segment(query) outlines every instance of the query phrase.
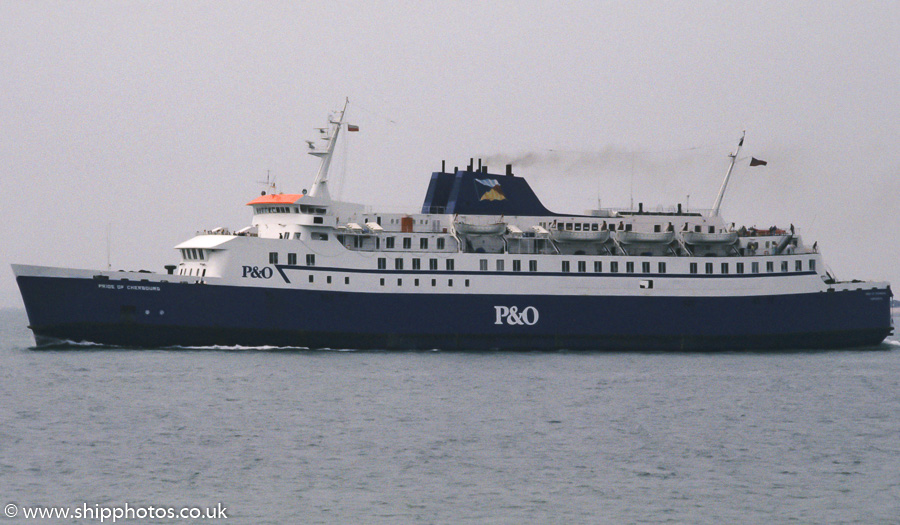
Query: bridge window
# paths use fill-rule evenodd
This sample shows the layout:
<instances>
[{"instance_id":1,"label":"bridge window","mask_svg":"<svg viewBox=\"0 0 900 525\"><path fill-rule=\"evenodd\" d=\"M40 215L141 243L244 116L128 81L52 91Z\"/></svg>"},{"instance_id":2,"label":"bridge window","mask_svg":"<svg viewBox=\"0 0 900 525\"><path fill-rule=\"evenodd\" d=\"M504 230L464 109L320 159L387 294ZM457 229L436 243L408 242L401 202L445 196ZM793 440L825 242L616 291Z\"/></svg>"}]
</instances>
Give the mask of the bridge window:
<instances>
[{"instance_id":1,"label":"bridge window","mask_svg":"<svg viewBox=\"0 0 900 525\"><path fill-rule=\"evenodd\" d=\"M432 270L437 270L438 268L438 260L434 258L433 258L429 260L429 269Z\"/></svg>"},{"instance_id":2,"label":"bridge window","mask_svg":"<svg viewBox=\"0 0 900 525\"><path fill-rule=\"evenodd\" d=\"M617 261L613 261L611 262L610 263L610 272L613 273L618 273L618 263Z\"/></svg>"},{"instance_id":3,"label":"bridge window","mask_svg":"<svg viewBox=\"0 0 900 525\"><path fill-rule=\"evenodd\" d=\"M419 258L416 258L412 259L412 269L415 270L420 270L421 268L421 261Z\"/></svg>"},{"instance_id":4,"label":"bridge window","mask_svg":"<svg viewBox=\"0 0 900 525\"><path fill-rule=\"evenodd\" d=\"M816 269L815 261L814 259L810 259L809 262L809 270L811 271L815 271Z\"/></svg>"},{"instance_id":5,"label":"bridge window","mask_svg":"<svg viewBox=\"0 0 900 525\"><path fill-rule=\"evenodd\" d=\"M482 271L487 271L488 267L488 261L482 258L479 262L479 270Z\"/></svg>"},{"instance_id":6,"label":"bridge window","mask_svg":"<svg viewBox=\"0 0 900 525\"><path fill-rule=\"evenodd\" d=\"M781 264L781 272L788 272L788 261L782 261Z\"/></svg>"},{"instance_id":7,"label":"bridge window","mask_svg":"<svg viewBox=\"0 0 900 525\"><path fill-rule=\"evenodd\" d=\"M395 261L395 269L398 270L402 270L403 268L403 259L401 258L396 258Z\"/></svg>"},{"instance_id":8,"label":"bridge window","mask_svg":"<svg viewBox=\"0 0 900 525\"><path fill-rule=\"evenodd\" d=\"M756 274L760 273L760 269L759 264L758 262L752 262L751 265L751 272L755 274Z\"/></svg>"},{"instance_id":9,"label":"bridge window","mask_svg":"<svg viewBox=\"0 0 900 525\"><path fill-rule=\"evenodd\" d=\"M519 260L514 260L512 264L512 268L514 272L520 272L521 270L521 261Z\"/></svg>"},{"instance_id":10,"label":"bridge window","mask_svg":"<svg viewBox=\"0 0 900 525\"><path fill-rule=\"evenodd\" d=\"M439 237L436 242L437 244L437 249L442 251L445 247L445 240L443 237Z\"/></svg>"},{"instance_id":11,"label":"bridge window","mask_svg":"<svg viewBox=\"0 0 900 525\"><path fill-rule=\"evenodd\" d=\"M496 271L500 272L504 271L504 261L499 259L496 262Z\"/></svg>"},{"instance_id":12,"label":"bridge window","mask_svg":"<svg viewBox=\"0 0 900 525\"><path fill-rule=\"evenodd\" d=\"M529 263L529 271L532 272L537 272L537 261L535 260L530 260Z\"/></svg>"},{"instance_id":13,"label":"bridge window","mask_svg":"<svg viewBox=\"0 0 900 525\"><path fill-rule=\"evenodd\" d=\"M795 271L799 271L798 272L802 271L802 261L800 260L796 260L795 263Z\"/></svg>"},{"instance_id":14,"label":"bridge window","mask_svg":"<svg viewBox=\"0 0 900 525\"><path fill-rule=\"evenodd\" d=\"M728 274L729 272L729 263L721 263L721 273L724 274Z\"/></svg>"},{"instance_id":15,"label":"bridge window","mask_svg":"<svg viewBox=\"0 0 900 525\"><path fill-rule=\"evenodd\" d=\"M642 273L650 273L650 263L649 261L646 261L642 262Z\"/></svg>"},{"instance_id":16,"label":"bridge window","mask_svg":"<svg viewBox=\"0 0 900 525\"><path fill-rule=\"evenodd\" d=\"M403 249L411 249L411 238L405 236L402 240Z\"/></svg>"},{"instance_id":17,"label":"bridge window","mask_svg":"<svg viewBox=\"0 0 900 525\"><path fill-rule=\"evenodd\" d=\"M297 254L295 253L289 253L287 256L287 261L288 265L296 265L297 263Z\"/></svg>"},{"instance_id":18,"label":"bridge window","mask_svg":"<svg viewBox=\"0 0 900 525\"><path fill-rule=\"evenodd\" d=\"M736 273L741 274L745 273L744 272L744 263L740 262L736 263Z\"/></svg>"},{"instance_id":19,"label":"bridge window","mask_svg":"<svg viewBox=\"0 0 900 525\"><path fill-rule=\"evenodd\" d=\"M577 269L579 273L585 273L586 271L586 261L578 261L577 264Z\"/></svg>"},{"instance_id":20,"label":"bridge window","mask_svg":"<svg viewBox=\"0 0 900 525\"><path fill-rule=\"evenodd\" d=\"M378 258L377 263L378 270L379 269L386 269L386 258L380 257L382 258Z\"/></svg>"},{"instance_id":21,"label":"bridge window","mask_svg":"<svg viewBox=\"0 0 900 525\"><path fill-rule=\"evenodd\" d=\"M768 261L766 264L766 270L769 274L770 273L774 272L774 262L772 261Z\"/></svg>"},{"instance_id":22,"label":"bridge window","mask_svg":"<svg viewBox=\"0 0 900 525\"><path fill-rule=\"evenodd\" d=\"M427 250L428 248L428 238L422 237L424 238L420 238L420 249L423 250Z\"/></svg>"},{"instance_id":23,"label":"bridge window","mask_svg":"<svg viewBox=\"0 0 900 525\"><path fill-rule=\"evenodd\" d=\"M270 252L269 255L269 263L272 264L278 264L278 253L276 252Z\"/></svg>"},{"instance_id":24,"label":"bridge window","mask_svg":"<svg viewBox=\"0 0 900 525\"><path fill-rule=\"evenodd\" d=\"M309 266L315 266L315 255L313 254L307 254L306 257L306 265Z\"/></svg>"},{"instance_id":25,"label":"bridge window","mask_svg":"<svg viewBox=\"0 0 900 525\"><path fill-rule=\"evenodd\" d=\"M713 263L706 263L705 266L705 270L707 274L712 274L713 272Z\"/></svg>"},{"instance_id":26,"label":"bridge window","mask_svg":"<svg viewBox=\"0 0 900 525\"><path fill-rule=\"evenodd\" d=\"M562 272L570 272L570 262L568 261L562 261L561 264L561 268Z\"/></svg>"},{"instance_id":27,"label":"bridge window","mask_svg":"<svg viewBox=\"0 0 900 525\"><path fill-rule=\"evenodd\" d=\"M697 274L698 272L698 264L696 263L690 263L690 273L693 274Z\"/></svg>"},{"instance_id":28,"label":"bridge window","mask_svg":"<svg viewBox=\"0 0 900 525\"><path fill-rule=\"evenodd\" d=\"M594 261L594 272L597 273L601 273L602 271L602 262L600 261Z\"/></svg>"},{"instance_id":29,"label":"bridge window","mask_svg":"<svg viewBox=\"0 0 900 525\"><path fill-rule=\"evenodd\" d=\"M446 270L451 271L455 270L454 269L454 260L452 259L447 259L446 262Z\"/></svg>"},{"instance_id":30,"label":"bridge window","mask_svg":"<svg viewBox=\"0 0 900 525\"><path fill-rule=\"evenodd\" d=\"M666 272L666 263L664 262L659 262L658 265L658 273L663 274L667 273Z\"/></svg>"},{"instance_id":31,"label":"bridge window","mask_svg":"<svg viewBox=\"0 0 900 525\"><path fill-rule=\"evenodd\" d=\"M632 261L627 261L626 264L626 273L634 273L634 262Z\"/></svg>"},{"instance_id":32,"label":"bridge window","mask_svg":"<svg viewBox=\"0 0 900 525\"><path fill-rule=\"evenodd\" d=\"M385 240L385 245L386 249L393 249L395 246L395 238L393 237L387 237Z\"/></svg>"}]
</instances>

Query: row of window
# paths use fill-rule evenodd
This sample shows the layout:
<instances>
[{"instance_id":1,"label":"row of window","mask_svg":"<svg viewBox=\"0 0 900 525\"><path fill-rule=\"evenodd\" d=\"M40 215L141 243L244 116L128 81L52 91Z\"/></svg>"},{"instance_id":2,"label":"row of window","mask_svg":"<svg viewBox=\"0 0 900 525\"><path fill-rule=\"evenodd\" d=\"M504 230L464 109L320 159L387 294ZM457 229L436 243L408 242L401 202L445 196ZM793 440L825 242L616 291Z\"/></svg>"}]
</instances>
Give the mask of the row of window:
<instances>
[{"instance_id":1,"label":"row of window","mask_svg":"<svg viewBox=\"0 0 900 525\"><path fill-rule=\"evenodd\" d=\"M395 237L385 237L385 249L395 249ZM402 237L402 249L412 249L412 237ZM429 239L426 236L419 239L419 250L428 250ZM436 240L436 249L441 250L445 249L445 237L438 237Z\"/></svg>"},{"instance_id":2,"label":"row of window","mask_svg":"<svg viewBox=\"0 0 900 525\"><path fill-rule=\"evenodd\" d=\"M297 253L287 253L287 264L292 266L297 265ZM278 264L279 256L278 252L269 252L269 264ZM315 266L315 254L306 254L306 266Z\"/></svg>"},{"instance_id":3,"label":"row of window","mask_svg":"<svg viewBox=\"0 0 900 525\"><path fill-rule=\"evenodd\" d=\"M411 261L413 270L422 270L421 259L417 258L413 258ZM429 261L429 270L438 270L439 266L438 259L432 257ZM404 259L400 258L396 258L394 261L394 269L399 270L404 269ZM377 265L378 269L387 269L387 259L383 257L377 259ZM445 269L451 271L455 269L455 263L453 259L445 259Z\"/></svg>"},{"instance_id":4,"label":"row of window","mask_svg":"<svg viewBox=\"0 0 900 525\"><path fill-rule=\"evenodd\" d=\"M256 214L282 213L299 213L298 207L284 206L272 206L264 207L260 206L256 208Z\"/></svg>"},{"instance_id":5,"label":"row of window","mask_svg":"<svg viewBox=\"0 0 900 525\"><path fill-rule=\"evenodd\" d=\"M206 268L181 268L179 271L179 275L183 275L194 276L192 275L201 276L205 276L206 272Z\"/></svg>"},{"instance_id":6,"label":"row of window","mask_svg":"<svg viewBox=\"0 0 900 525\"><path fill-rule=\"evenodd\" d=\"M307 205L298 206L255 206L255 214L286 213L292 213L299 214L297 213L323 215L326 213L326 209Z\"/></svg>"},{"instance_id":7,"label":"row of window","mask_svg":"<svg viewBox=\"0 0 900 525\"><path fill-rule=\"evenodd\" d=\"M205 250L198 248L181 248L181 258L188 261L203 261L206 256L204 254Z\"/></svg>"},{"instance_id":8,"label":"row of window","mask_svg":"<svg viewBox=\"0 0 900 525\"><path fill-rule=\"evenodd\" d=\"M332 284L333 280L332 276L326 274L325 279L326 284ZM315 275L311 274L308 277L308 283L315 283ZM413 286L420 286L420 279L418 278L412 279ZM454 281L452 278L447 280L447 287L454 287ZM470 287L470 281L468 278L463 280L464 287ZM438 283L438 279L431 279L431 286L436 287ZM350 277L346 276L344 279L344 285L350 285ZM380 286L386 286L386 278L380 278ZM403 286L403 278L397 278L397 286Z\"/></svg>"},{"instance_id":9,"label":"row of window","mask_svg":"<svg viewBox=\"0 0 900 525\"><path fill-rule=\"evenodd\" d=\"M414 277L413 282L413 286L419 287L420 283L420 279ZM447 287L454 287L454 279L447 279ZM403 278L396 278L397 286L403 286ZM431 279L431 287L437 287L437 279ZM465 278L464 283L464 287L470 287L470 280ZM386 278L380 278L380 285L385 286L386 282Z\"/></svg>"},{"instance_id":10,"label":"row of window","mask_svg":"<svg viewBox=\"0 0 900 525\"><path fill-rule=\"evenodd\" d=\"M431 257L428 261L428 269L432 271L439 271L439 260ZM411 258L411 270L422 270L422 260L419 258ZM587 273L587 261L576 261L577 273ZM661 274L667 273L667 263L661 261L656 264L656 273ZM603 261L595 260L593 266L593 273L602 273L604 268ZM651 273L652 266L650 261L641 261L641 273ZM287 253L287 264L293 266L297 265L297 253ZM403 270L405 262L403 258L394 258L394 270ZM522 260L512 260L512 272L522 272ZM619 261L609 261L609 273L619 273ZM635 261L625 261L625 273L635 273ZM381 256L377 261L377 269L382 270L387 269L387 258ZM721 262L720 267L720 274L729 274L731 267L729 262ZM445 259L444 269L450 271L455 269L455 259ZM495 270L499 272L505 271L505 260L499 259L495 261ZM528 272L538 272L538 265L536 260L528 260ZM479 262L479 271L489 271L489 261L482 258ZM561 271L565 273L571 272L571 261L561 261ZM737 262L734 267L737 274L745 274L745 263ZM278 252L269 252L269 264L278 264ZM315 266L315 254L306 254L306 266ZM689 263L689 270L691 274L699 274L699 263ZM803 271L803 260L794 260L794 271L798 272ZM714 263L707 262L704 269L706 274L714 274ZM751 273L760 273L760 262L751 262ZM766 266L766 273L774 273L774 261L767 261ZM781 272L785 273L789 272L789 261L781 261ZM815 271L816 267L814 259L808 259L808 271Z\"/></svg>"},{"instance_id":11,"label":"row of window","mask_svg":"<svg viewBox=\"0 0 900 525\"><path fill-rule=\"evenodd\" d=\"M587 273L587 261L577 261L577 273ZM603 273L603 261L593 261L593 273ZM609 261L609 273L619 273L619 261ZM625 261L625 273L634 273L635 269L635 265L634 261ZM648 260L641 263L641 273L651 273L651 264ZM667 270L666 262L657 262L657 273L664 274ZM571 272L570 261L562 261L561 266L561 270L565 273Z\"/></svg>"},{"instance_id":12,"label":"row of window","mask_svg":"<svg viewBox=\"0 0 900 525\"><path fill-rule=\"evenodd\" d=\"M182 258L186 260L205 260L204 249L187 248L189 249L181 249Z\"/></svg>"},{"instance_id":13,"label":"row of window","mask_svg":"<svg viewBox=\"0 0 900 525\"><path fill-rule=\"evenodd\" d=\"M735 273L740 274L745 274L745 265L742 261L735 263ZM726 274L730 273L730 263L724 262L720 264L720 274ZM775 268L774 261L766 261L766 273L775 273ZM789 261L783 260L780 265L780 270L783 274L789 272ZM752 262L750 272L754 274L760 273L760 262ZM794 260L794 271L799 272L803 271L803 264L802 260ZM714 274L714 263L705 263L705 274ZM808 259L808 271L816 271L816 261L813 259ZM690 263L690 274L698 274L698 263Z\"/></svg>"}]
</instances>

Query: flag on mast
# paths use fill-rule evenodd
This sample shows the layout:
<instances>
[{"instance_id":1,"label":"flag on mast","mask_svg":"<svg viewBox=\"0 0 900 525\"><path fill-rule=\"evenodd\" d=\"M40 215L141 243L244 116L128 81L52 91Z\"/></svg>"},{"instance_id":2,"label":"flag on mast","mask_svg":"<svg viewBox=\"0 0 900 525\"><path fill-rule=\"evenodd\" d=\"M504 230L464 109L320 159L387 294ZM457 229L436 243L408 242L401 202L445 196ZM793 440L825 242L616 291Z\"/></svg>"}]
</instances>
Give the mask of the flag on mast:
<instances>
[{"instance_id":1,"label":"flag on mast","mask_svg":"<svg viewBox=\"0 0 900 525\"><path fill-rule=\"evenodd\" d=\"M767 165L767 161L751 157L750 161L749 166L765 166Z\"/></svg>"},{"instance_id":2,"label":"flag on mast","mask_svg":"<svg viewBox=\"0 0 900 525\"><path fill-rule=\"evenodd\" d=\"M357 125L349 124L348 122L347 127L348 132L358 132L359 130L359 126Z\"/></svg>"}]
</instances>

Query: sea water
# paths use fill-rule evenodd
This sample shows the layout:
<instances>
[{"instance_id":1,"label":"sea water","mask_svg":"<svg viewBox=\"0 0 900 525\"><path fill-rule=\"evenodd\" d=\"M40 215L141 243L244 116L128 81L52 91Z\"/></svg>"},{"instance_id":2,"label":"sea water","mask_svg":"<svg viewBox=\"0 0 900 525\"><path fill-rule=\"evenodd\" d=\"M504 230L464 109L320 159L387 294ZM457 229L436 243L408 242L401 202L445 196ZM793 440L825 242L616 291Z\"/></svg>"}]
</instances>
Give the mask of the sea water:
<instances>
[{"instance_id":1,"label":"sea water","mask_svg":"<svg viewBox=\"0 0 900 525\"><path fill-rule=\"evenodd\" d=\"M266 349L164 349L136 350L84 347L35 351L23 311L0 310L0 497L19 512L10 522L24 522L23 509L37 506L99 510L106 507L223 508L230 523L897 523L900 515L900 343L895 335L879 346L860 351L686 353L498 352L355 352ZM50 520L44 522L99 523L99 519ZM178 523L177 518L142 522Z\"/></svg>"}]
</instances>

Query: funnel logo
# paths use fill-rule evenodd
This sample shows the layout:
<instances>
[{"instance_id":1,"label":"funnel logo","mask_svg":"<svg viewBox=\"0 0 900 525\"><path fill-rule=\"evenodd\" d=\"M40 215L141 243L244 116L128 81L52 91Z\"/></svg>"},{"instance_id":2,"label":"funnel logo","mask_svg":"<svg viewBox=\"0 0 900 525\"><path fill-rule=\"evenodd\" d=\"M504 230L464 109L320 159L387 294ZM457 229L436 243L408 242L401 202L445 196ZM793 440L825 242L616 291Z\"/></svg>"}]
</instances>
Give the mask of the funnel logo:
<instances>
[{"instance_id":1,"label":"funnel logo","mask_svg":"<svg viewBox=\"0 0 900 525\"><path fill-rule=\"evenodd\" d=\"M479 191L481 201L496 201L505 200L506 198L502 191L500 183L495 179L475 179L477 184L475 189Z\"/></svg>"}]
</instances>

